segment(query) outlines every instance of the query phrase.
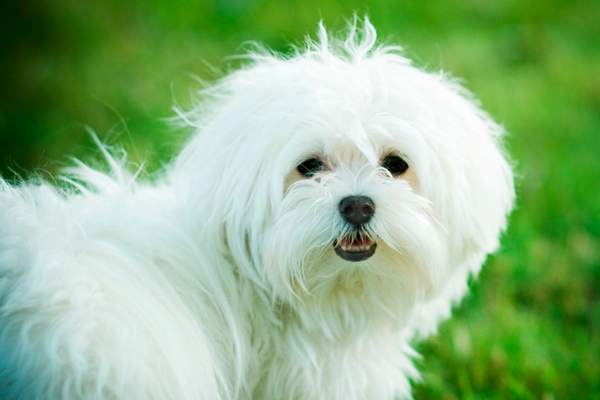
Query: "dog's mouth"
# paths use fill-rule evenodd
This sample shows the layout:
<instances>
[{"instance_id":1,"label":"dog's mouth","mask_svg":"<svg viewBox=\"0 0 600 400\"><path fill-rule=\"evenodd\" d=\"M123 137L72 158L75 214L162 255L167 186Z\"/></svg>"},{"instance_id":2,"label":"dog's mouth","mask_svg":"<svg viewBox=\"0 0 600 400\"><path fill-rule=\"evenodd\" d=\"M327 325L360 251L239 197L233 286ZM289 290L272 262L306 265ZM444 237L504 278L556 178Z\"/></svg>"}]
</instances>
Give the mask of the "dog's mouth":
<instances>
[{"instance_id":1,"label":"dog's mouth","mask_svg":"<svg viewBox=\"0 0 600 400\"><path fill-rule=\"evenodd\" d=\"M347 261L356 262L363 261L371 257L375 252L377 245L377 243L367 236L361 235L357 237L344 237L338 242L337 238L333 243L334 249L338 256Z\"/></svg>"}]
</instances>

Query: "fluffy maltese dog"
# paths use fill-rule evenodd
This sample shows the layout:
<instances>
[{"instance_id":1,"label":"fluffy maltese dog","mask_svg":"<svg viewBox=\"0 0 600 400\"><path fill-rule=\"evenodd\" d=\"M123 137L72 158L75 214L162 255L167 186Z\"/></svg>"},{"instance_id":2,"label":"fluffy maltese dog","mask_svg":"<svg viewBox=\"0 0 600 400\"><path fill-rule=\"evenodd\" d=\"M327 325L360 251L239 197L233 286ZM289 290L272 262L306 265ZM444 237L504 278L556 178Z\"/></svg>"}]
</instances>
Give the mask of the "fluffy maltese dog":
<instances>
[{"instance_id":1,"label":"fluffy maltese dog","mask_svg":"<svg viewBox=\"0 0 600 400\"><path fill-rule=\"evenodd\" d=\"M410 381L417 378L410 343L432 333L466 292L468 278L477 274L487 255L496 249L514 198L512 171L501 146L502 131L460 84L445 75L416 69L398 48L376 44L376 31L367 19L359 29L354 22L343 39L335 39L321 25L317 37L288 57L256 50L245 65L202 92L203 104L180 115L196 133L158 179L147 183L126 171L123 161L112 156L102 147L111 170L106 174L80 163L66 172L61 189L40 181L12 185L0 180L0 399L386 399L410 397Z\"/></svg>"}]
</instances>

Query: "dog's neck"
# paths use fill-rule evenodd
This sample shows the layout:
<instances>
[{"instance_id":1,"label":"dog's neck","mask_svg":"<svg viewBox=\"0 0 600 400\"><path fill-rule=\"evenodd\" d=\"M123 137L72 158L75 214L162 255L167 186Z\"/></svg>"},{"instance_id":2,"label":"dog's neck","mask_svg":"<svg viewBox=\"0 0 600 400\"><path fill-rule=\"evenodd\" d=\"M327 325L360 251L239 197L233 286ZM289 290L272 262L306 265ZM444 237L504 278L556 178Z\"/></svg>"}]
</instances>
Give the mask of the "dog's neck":
<instances>
[{"instance_id":1,"label":"dog's neck","mask_svg":"<svg viewBox=\"0 0 600 400\"><path fill-rule=\"evenodd\" d=\"M252 389L252 398L279 398L282 393L277 391L282 381L292 383L287 389L286 398L295 399L316 398L314 391L318 389L320 398L333 398L341 393L348 393L346 398L352 399L359 393L369 393L368 398L386 398L391 393L408 388L408 379L415 374L410 361L411 352L397 322L375 327L367 322L368 315L362 315L360 323L356 315L345 315L340 307L333 321L312 320L307 317L316 304L305 304L303 309L284 303L277 303L271 309L273 313L268 319L251 318L252 334L252 348L258 356L251 359L259 360L257 365L250 366L248 381ZM382 379L378 370L383 365L388 365L387 371L393 371L395 379ZM315 382L330 382L328 387L315 387ZM355 386L359 381L365 387L359 391ZM373 365L372 359L378 360L378 365ZM395 382L396 387L390 387L389 382ZM372 320L372 324L384 322ZM376 386L373 382L382 382Z\"/></svg>"}]
</instances>

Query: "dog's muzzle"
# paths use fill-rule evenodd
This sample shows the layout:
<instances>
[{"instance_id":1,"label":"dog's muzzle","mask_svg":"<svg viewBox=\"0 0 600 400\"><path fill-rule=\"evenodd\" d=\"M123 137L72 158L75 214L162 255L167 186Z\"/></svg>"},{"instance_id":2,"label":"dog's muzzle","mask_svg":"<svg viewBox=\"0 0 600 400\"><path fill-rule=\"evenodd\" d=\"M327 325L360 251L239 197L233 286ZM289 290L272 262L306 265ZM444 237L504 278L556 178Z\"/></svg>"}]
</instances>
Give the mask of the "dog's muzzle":
<instances>
[{"instance_id":1,"label":"dog's muzzle","mask_svg":"<svg viewBox=\"0 0 600 400\"><path fill-rule=\"evenodd\" d=\"M372 199L366 196L349 196L342 199L338 206L340 214L345 221L356 228L355 234L343 238L338 241L336 240L333 244L336 254L345 260L355 262L366 260L372 256L375 252L377 245L369 236L361 232L362 227L371 220L375 212L375 205Z\"/></svg>"}]
</instances>

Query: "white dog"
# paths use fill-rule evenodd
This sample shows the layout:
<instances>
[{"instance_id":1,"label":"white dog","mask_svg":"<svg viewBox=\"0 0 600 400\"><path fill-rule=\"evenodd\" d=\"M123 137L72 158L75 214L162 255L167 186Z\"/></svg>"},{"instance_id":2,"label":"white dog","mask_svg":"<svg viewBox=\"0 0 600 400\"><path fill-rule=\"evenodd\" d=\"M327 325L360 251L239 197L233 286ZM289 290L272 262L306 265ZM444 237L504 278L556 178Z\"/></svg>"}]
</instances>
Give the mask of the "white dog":
<instances>
[{"instance_id":1,"label":"white dog","mask_svg":"<svg viewBox=\"0 0 600 400\"><path fill-rule=\"evenodd\" d=\"M502 129L483 112L466 90L443 74L427 72L414 67L397 47L377 46L375 28L366 20L361 30L352 25L346 39L334 40L321 26L318 40L289 58L262 52L251 55L250 63L203 92L204 104L181 116L195 128L196 134L156 182L140 182L104 151L112 170L107 175L80 164L66 175L68 189L58 189L40 181L11 186L0 180L0 399L386 399L410 397L410 380L418 376L411 363L410 341L432 333L466 291L468 276L477 274L487 254L495 250L514 199L512 173L501 146Z\"/></svg>"}]
</instances>

